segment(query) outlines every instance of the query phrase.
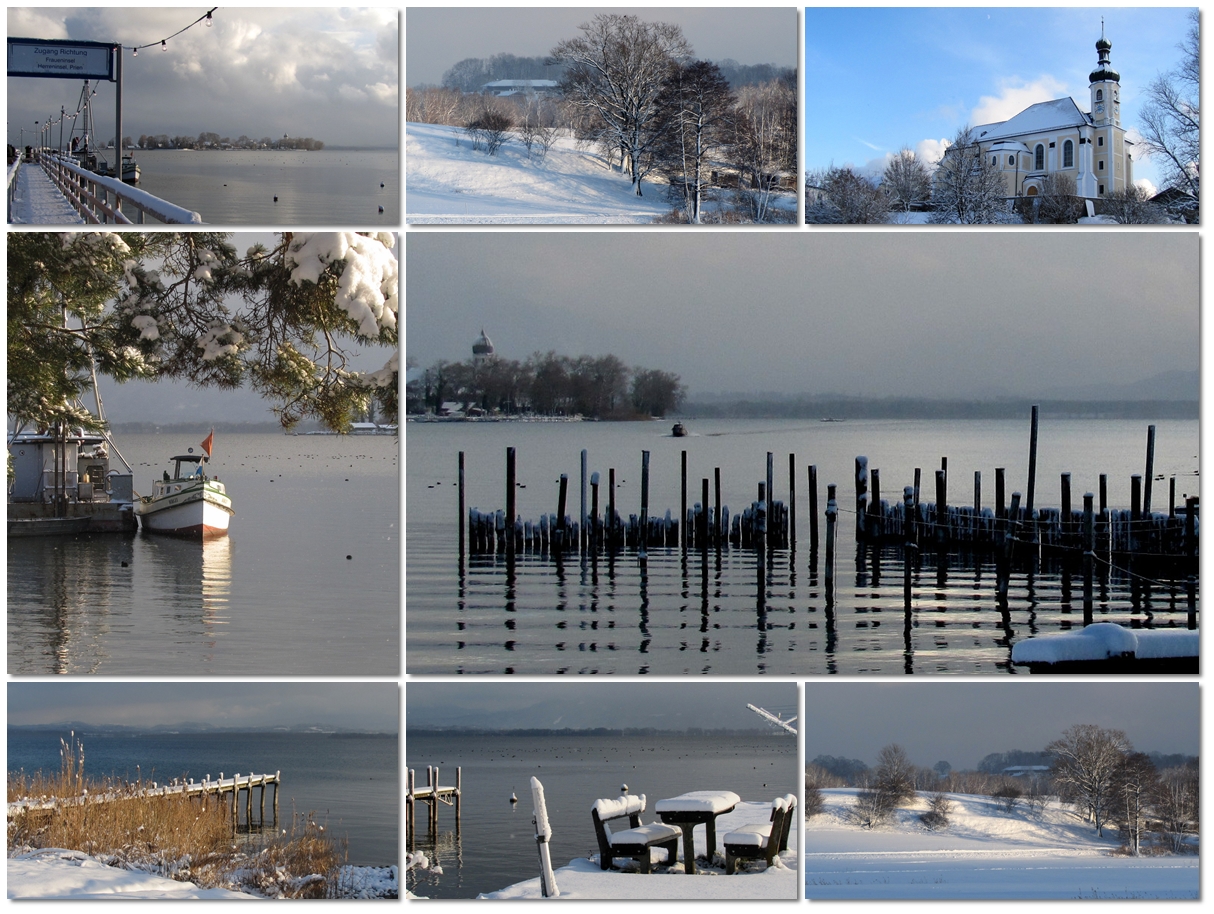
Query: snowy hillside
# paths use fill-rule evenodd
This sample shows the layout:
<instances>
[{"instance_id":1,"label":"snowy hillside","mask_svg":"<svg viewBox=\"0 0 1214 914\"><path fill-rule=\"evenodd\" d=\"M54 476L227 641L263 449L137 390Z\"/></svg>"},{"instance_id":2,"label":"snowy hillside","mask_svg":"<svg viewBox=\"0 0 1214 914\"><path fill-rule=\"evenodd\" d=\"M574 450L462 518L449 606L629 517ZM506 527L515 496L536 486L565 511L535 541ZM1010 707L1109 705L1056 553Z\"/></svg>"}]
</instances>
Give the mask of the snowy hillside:
<instances>
[{"instance_id":1,"label":"snowy hillside","mask_svg":"<svg viewBox=\"0 0 1214 914\"><path fill-rule=\"evenodd\" d=\"M804 837L806 896L811 899L1041 899L1100 898L1199 898L1199 856L1126 857L1115 854L1118 844L1115 830L1106 828L1104 839L1069 810L1052 803L1036 818L1019 806L1011 814L1002 810L996 800L982 796L950 795L953 807L948 828L929 832L917 817L929 807L923 798L899 812L885 828L866 830L849 821L848 812L858 792L854 789L823 790L827 810L807 821Z\"/></svg>"},{"instance_id":2,"label":"snowy hillside","mask_svg":"<svg viewBox=\"0 0 1214 914\"><path fill-rule=\"evenodd\" d=\"M559 138L541 163L532 158L515 136L508 140L494 156L473 150L463 128L415 123L406 124L406 222L412 224L441 223L497 224L502 223L590 224L647 223L670 210L662 186L643 182L643 197L636 197L626 174L608 169L602 157L593 151L579 151L571 139Z\"/></svg>"}]
</instances>

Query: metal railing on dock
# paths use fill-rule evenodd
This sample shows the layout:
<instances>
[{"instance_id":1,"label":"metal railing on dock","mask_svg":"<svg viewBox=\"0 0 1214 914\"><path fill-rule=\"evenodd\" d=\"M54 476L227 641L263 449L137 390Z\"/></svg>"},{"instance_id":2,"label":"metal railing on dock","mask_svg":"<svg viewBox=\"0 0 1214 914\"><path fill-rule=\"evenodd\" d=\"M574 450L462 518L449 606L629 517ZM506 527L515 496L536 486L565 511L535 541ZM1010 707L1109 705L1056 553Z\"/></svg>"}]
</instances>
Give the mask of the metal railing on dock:
<instances>
[{"instance_id":1,"label":"metal railing on dock","mask_svg":"<svg viewBox=\"0 0 1214 914\"><path fill-rule=\"evenodd\" d=\"M21 156L18 156L8 167L7 210L7 220L10 225L13 221L13 207L14 197L18 184L17 179L22 162Z\"/></svg>"},{"instance_id":2,"label":"metal railing on dock","mask_svg":"<svg viewBox=\"0 0 1214 914\"><path fill-rule=\"evenodd\" d=\"M68 157L49 150L35 151L35 159L77 212L88 222L94 224L143 224L150 219L167 224L202 224L202 218L199 214L126 184L117 178L100 176L81 167ZM122 209L124 205L135 211L136 217L133 221Z\"/></svg>"}]
</instances>

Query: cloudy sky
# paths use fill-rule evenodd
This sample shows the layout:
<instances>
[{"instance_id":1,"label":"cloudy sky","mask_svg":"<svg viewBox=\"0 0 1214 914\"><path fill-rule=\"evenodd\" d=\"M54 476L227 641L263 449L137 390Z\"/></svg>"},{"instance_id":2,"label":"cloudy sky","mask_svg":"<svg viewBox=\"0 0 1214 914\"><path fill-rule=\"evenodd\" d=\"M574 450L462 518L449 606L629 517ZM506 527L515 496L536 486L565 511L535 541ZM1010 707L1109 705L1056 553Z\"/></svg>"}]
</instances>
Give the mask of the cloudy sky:
<instances>
[{"instance_id":1,"label":"cloudy sky","mask_svg":"<svg viewBox=\"0 0 1214 914\"><path fill-rule=\"evenodd\" d=\"M99 725L153 726L197 722L226 727L311 726L398 732L400 716L398 686L394 683L221 683L151 682L129 683L8 682L7 720L10 726L78 722Z\"/></svg>"},{"instance_id":2,"label":"cloudy sky","mask_svg":"<svg viewBox=\"0 0 1214 914\"><path fill-rule=\"evenodd\" d=\"M1112 48L1109 60L1122 77L1122 125L1132 131L1147 88L1159 73L1175 68L1181 56L1176 46L1188 31L1186 8L1098 7L1078 8L807 8L805 12L805 161L808 169L847 164L870 171L883 172L886 157L905 145L935 160L960 127L1004 120L1034 103L1072 95L1082 112L1090 109L1088 74L1095 68L1102 15ZM1159 183L1158 171L1135 155L1134 176Z\"/></svg>"},{"instance_id":3,"label":"cloudy sky","mask_svg":"<svg viewBox=\"0 0 1214 914\"><path fill-rule=\"evenodd\" d=\"M1016 749L1040 750L1074 724L1088 724L1124 731L1137 751L1200 754L1200 696L1197 682L1036 682L1030 681L954 682L840 683L818 681L805 684L803 728L807 762L820 754L853 758L875 766L880 749L893 742L902 746L915 764L930 767L942 759L959 769L973 769L986 754Z\"/></svg>"},{"instance_id":4,"label":"cloudy sky","mask_svg":"<svg viewBox=\"0 0 1214 914\"><path fill-rule=\"evenodd\" d=\"M797 66L797 19L794 5L779 8L744 8L740 7L674 8L644 7L630 8L596 7L410 8L406 11L406 85L440 84L445 71L464 58L486 58L499 53L510 53L520 57L546 55L559 41L581 35L577 27L603 12L636 15L645 20L679 23L697 58L719 61L731 58L742 64L768 63L789 67Z\"/></svg>"},{"instance_id":5,"label":"cloudy sky","mask_svg":"<svg viewBox=\"0 0 1214 914\"><path fill-rule=\"evenodd\" d=\"M408 288L405 352L425 368L440 359L464 361L483 326L501 357L520 360L549 348L570 356L613 353L629 364L674 371L695 395L723 391L772 391L939 397L1038 396L1074 386L1128 383L1170 370L1198 369L1198 239L1195 233L1073 232L660 232L635 233L410 233L405 241Z\"/></svg>"},{"instance_id":6,"label":"cloudy sky","mask_svg":"<svg viewBox=\"0 0 1214 914\"><path fill-rule=\"evenodd\" d=\"M9 37L119 42L124 46L123 134L137 139L142 133L195 136L205 131L232 137L312 136L330 146L396 147L398 143L399 9L394 5L368 9L281 6L275 8L219 7L214 14L212 28L199 24L167 42L167 50L161 52L158 42L204 15L209 7L121 8L7 8ZM66 107L69 115L76 110L82 86L73 79L8 78L8 142L16 144L24 127L27 143L34 125ZM99 138L112 137L115 95L113 83L102 83L93 104ZM155 43L133 56L130 48Z\"/></svg>"},{"instance_id":7,"label":"cloudy sky","mask_svg":"<svg viewBox=\"0 0 1214 914\"><path fill-rule=\"evenodd\" d=\"M765 730L771 726L746 707L749 702L788 719L797 713L796 683L714 682L661 682L475 683L414 682L405 685L406 719L411 727L448 726L487 727L495 729L538 728L648 727L679 730L691 727Z\"/></svg>"}]
</instances>

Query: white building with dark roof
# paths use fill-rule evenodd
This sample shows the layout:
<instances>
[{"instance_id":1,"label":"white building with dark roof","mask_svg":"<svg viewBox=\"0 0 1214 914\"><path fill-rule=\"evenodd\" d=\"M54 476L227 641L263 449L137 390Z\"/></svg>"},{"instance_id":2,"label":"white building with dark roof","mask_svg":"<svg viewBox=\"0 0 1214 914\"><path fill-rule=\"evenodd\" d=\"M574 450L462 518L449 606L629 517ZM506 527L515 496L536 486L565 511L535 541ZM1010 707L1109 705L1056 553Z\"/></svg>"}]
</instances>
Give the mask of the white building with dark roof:
<instances>
[{"instance_id":1,"label":"white building with dark roof","mask_svg":"<svg viewBox=\"0 0 1214 914\"><path fill-rule=\"evenodd\" d=\"M1090 109L1084 113L1071 97L1033 104L1008 120L973 127L971 136L1000 168L1008 197L1030 197L1040 194L1047 175L1064 174L1074 178L1077 196L1096 200L1133 183L1131 145L1121 124L1120 97L1120 75L1110 64L1111 43L1102 35L1095 45L1098 55L1097 67L1089 75Z\"/></svg>"},{"instance_id":2,"label":"white building with dark roof","mask_svg":"<svg viewBox=\"0 0 1214 914\"><path fill-rule=\"evenodd\" d=\"M482 86L482 92L494 96L502 97L519 95L528 96L538 95L543 96L554 96L559 94L559 83L553 80L543 79L504 79L488 82Z\"/></svg>"}]
</instances>

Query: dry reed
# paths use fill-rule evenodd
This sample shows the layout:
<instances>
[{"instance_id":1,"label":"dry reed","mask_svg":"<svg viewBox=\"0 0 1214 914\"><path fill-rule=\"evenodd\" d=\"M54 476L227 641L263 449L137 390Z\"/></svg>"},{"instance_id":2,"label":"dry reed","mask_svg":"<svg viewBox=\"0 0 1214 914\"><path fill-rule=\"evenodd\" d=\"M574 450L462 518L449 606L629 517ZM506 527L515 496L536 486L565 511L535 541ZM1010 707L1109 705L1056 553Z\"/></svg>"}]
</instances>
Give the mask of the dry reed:
<instances>
[{"instance_id":1,"label":"dry reed","mask_svg":"<svg viewBox=\"0 0 1214 914\"><path fill-rule=\"evenodd\" d=\"M110 779L89 779L84 774L84 747L73 735L71 742L61 741L61 764L58 773L8 773L8 802L26 802L26 809L8 814L8 852L21 849L56 847L82 851L108 864L150 872L207 887L245 888L276 897L309 898L332 897L337 890L337 875L345 854L312 816L292 815L291 828L273 836L235 837L229 803L215 796L187 798L183 795L147 796L141 792L146 783L129 784Z\"/></svg>"}]
</instances>

